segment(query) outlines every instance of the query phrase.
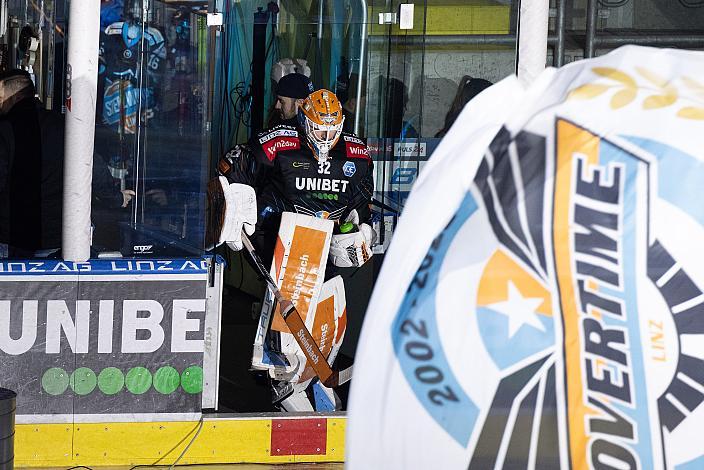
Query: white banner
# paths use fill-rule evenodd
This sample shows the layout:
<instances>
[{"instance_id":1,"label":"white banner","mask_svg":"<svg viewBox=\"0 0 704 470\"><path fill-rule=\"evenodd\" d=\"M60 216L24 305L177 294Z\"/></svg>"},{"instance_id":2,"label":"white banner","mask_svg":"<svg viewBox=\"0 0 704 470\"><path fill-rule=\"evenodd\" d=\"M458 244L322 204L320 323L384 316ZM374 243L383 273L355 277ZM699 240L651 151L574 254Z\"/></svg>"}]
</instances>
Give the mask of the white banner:
<instances>
[{"instance_id":1,"label":"white banner","mask_svg":"<svg viewBox=\"0 0 704 470\"><path fill-rule=\"evenodd\" d=\"M602 57L544 71L526 91L511 76L471 101L425 167L408 200L373 294L358 349L351 395L346 458L350 469L627 468L687 470L704 467L701 431L704 427L704 242L704 78L704 53L628 46Z\"/></svg>"}]
</instances>

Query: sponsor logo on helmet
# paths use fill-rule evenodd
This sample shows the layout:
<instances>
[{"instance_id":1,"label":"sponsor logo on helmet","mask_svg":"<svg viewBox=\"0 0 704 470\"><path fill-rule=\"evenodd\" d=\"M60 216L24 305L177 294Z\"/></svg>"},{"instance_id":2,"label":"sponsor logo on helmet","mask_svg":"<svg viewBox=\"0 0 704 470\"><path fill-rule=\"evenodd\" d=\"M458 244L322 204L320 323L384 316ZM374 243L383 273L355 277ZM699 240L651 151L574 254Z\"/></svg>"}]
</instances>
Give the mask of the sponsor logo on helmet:
<instances>
[{"instance_id":1,"label":"sponsor logo on helmet","mask_svg":"<svg viewBox=\"0 0 704 470\"><path fill-rule=\"evenodd\" d=\"M330 215L331 214L327 211L319 211L315 213L315 217L324 219L328 219Z\"/></svg>"},{"instance_id":2,"label":"sponsor logo on helmet","mask_svg":"<svg viewBox=\"0 0 704 470\"><path fill-rule=\"evenodd\" d=\"M228 160L225 158L221 158L218 164L218 169L221 174L225 175L229 174L232 168L232 166Z\"/></svg>"},{"instance_id":3,"label":"sponsor logo on helmet","mask_svg":"<svg viewBox=\"0 0 704 470\"><path fill-rule=\"evenodd\" d=\"M325 124L334 125L337 118L337 112L333 113L327 114L320 114L321 119Z\"/></svg>"},{"instance_id":4,"label":"sponsor logo on helmet","mask_svg":"<svg viewBox=\"0 0 704 470\"><path fill-rule=\"evenodd\" d=\"M356 166L353 162L347 161L343 166L343 172L346 177L352 177L356 172Z\"/></svg>"}]
</instances>

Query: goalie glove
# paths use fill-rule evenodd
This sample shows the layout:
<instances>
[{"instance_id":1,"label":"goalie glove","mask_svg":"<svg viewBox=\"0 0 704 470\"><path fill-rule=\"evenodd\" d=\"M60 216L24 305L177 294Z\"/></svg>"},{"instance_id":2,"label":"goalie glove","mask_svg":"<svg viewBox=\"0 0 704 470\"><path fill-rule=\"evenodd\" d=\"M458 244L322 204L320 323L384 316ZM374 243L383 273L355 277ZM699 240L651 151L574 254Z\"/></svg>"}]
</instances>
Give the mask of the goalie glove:
<instances>
[{"instance_id":1,"label":"goalie glove","mask_svg":"<svg viewBox=\"0 0 704 470\"><path fill-rule=\"evenodd\" d=\"M361 266L372 257L371 245L376 241L376 234L373 228L366 223L358 224L359 218L356 210L353 210L341 226L352 225L356 230L346 233L334 234L332 237L329 255L332 262L335 266L342 267L357 267Z\"/></svg>"},{"instance_id":2,"label":"goalie glove","mask_svg":"<svg viewBox=\"0 0 704 470\"><path fill-rule=\"evenodd\" d=\"M254 232L257 219L257 206L255 190L250 186L238 183L229 183L226 177L220 176L210 181L208 185L209 217L206 238L206 243L209 249L227 243L233 250L238 251L243 248L241 236L243 228L249 236Z\"/></svg>"}]
</instances>

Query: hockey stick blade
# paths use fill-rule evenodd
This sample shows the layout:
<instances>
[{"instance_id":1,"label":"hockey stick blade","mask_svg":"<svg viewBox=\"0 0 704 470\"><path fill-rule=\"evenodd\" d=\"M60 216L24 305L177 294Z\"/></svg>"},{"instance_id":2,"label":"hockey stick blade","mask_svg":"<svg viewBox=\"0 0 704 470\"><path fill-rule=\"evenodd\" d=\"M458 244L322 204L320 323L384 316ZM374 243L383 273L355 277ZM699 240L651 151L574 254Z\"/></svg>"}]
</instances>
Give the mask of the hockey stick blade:
<instances>
[{"instance_id":1,"label":"hockey stick blade","mask_svg":"<svg viewBox=\"0 0 704 470\"><path fill-rule=\"evenodd\" d=\"M292 302L283 296L276 283L257 254L246 233L242 231L242 242L260 273L264 278L272 291L279 304L284 321L318 377L323 384L328 387L338 386L340 373L331 368Z\"/></svg>"},{"instance_id":2,"label":"hockey stick blade","mask_svg":"<svg viewBox=\"0 0 704 470\"><path fill-rule=\"evenodd\" d=\"M323 381L323 385L329 388L334 388L344 384L349 381L352 377L353 365L347 368L339 371L335 370L332 375L327 381Z\"/></svg>"}]
</instances>

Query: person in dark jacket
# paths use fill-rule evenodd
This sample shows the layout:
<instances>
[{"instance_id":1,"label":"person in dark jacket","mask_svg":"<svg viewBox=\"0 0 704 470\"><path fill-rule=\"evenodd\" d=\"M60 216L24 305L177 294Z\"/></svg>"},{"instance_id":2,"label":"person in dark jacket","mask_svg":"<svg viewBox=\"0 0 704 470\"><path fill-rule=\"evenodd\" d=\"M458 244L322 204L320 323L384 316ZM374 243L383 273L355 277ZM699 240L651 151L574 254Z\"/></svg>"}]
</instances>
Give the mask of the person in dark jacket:
<instances>
[{"instance_id":1,"label":"person in dark jacket","mask_svg":"<svg viewBox=\"0 0 704 470\"><path fill-rule=\"evenodd\" d=\"M13 70L0 75L0 243L8 245L19 251L27 253L41 248L41 174L42 164L39 120L34 97L35 93L33 84L29 75L24 71Z\"/></svg>"},{"instance_id":2,"label":"person in dark jacket","mask_svg":"<svg viewBox=\"0 0 704 470\"><path fill-rule=\"evenodd\" d=\"M64 116L58 112L45 110L35 96L35 90L29 74L20 70L13 70L0 75L0 246L0 257L22 258L35 256L36 252L57 250L61 245L63 194ZM94 203L107 208L125 207L135 193L127 190L121 192L110 174L106 163L100 155L94 154L92 191Z\"/></svg>"},{"instance_id":3,"label":"person in dark jacket","mask_svg":"<svg viewBox=\"0 0 704 470\"><path fill-rule=\"evenodd\" d=\"M454 123L466 104L484 90L493 84L487 80L479 78L475 78L465 75L460 82L457 93L449 110L446 115L444 127L434 136L440 138L444 137Z\"/></svg>"}]
</instances>

